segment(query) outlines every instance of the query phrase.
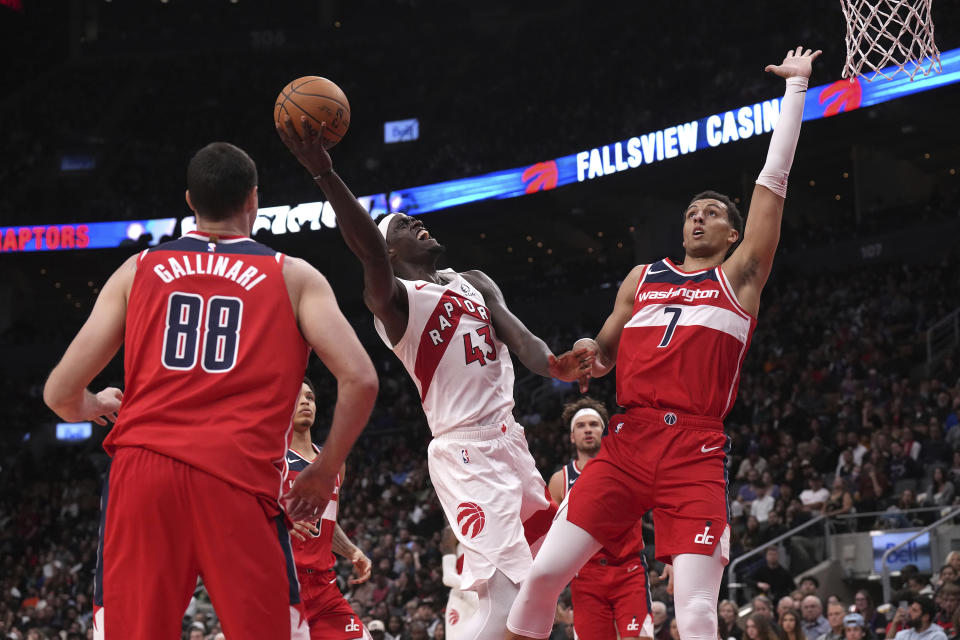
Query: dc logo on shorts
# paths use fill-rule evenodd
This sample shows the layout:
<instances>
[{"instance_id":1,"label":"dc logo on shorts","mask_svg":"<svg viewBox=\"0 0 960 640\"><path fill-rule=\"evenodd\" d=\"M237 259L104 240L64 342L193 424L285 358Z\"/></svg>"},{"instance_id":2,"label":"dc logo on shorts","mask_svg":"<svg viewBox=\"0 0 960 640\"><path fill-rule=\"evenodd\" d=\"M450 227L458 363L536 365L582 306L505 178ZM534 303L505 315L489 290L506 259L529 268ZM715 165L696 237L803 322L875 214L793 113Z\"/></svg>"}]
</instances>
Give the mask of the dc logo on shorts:
<instances>
[{"instance_id":1,"label":"dc logo on shorts","mask_svg":"<svg viewBox=\"0 0 960 640\"><path fill-rule=\"evenodd\" d=\"M461 529L462 534L470 538L474 538L482 532L485 522L485 515L482 509L478 504L471 502L463 502L458 505L457 522Z\"/></svg>"},{"instance_id":2,"label":"dc logo on shorts","mask_svg":"<svg viewBox=\"0 0 960 640\"><path fill-rule=\"evenodd\" d=\"M631 623L627 625L626 630L631 631L637 631L641 628L637 621L636 615L632 619Z\"/></svg>"},{"instance_id":3,"label":"dc logo on shorts","mask_svg":"<svg viewBox=\"0 0 960 640\"><path fill-rule=\"evenodd\" d=\"M350 616L350 623L345 626L345 632L359 632L361 628L359 624L356 623L354 618Z\"/></svg>"},{"instance_id":4,"label":"dc logo on shorts","mask_svg":"<svg viewBox=\"0 0 960 640\"><path fill-rule=\"evenodd\" d=\"M454 609L451 609L448 614L449 624L452 625L456 625L459 621L460 617L458 612Z\"/></svg>"},{"instance_id":5,"label":"dc logo on shorts","mask_svg":"<svg viewBox=\"0 0 960 640\"><path fill-rule=\"evenodd\" d=\"M676 414L672 412L669 412L664 414L663 418L664 422L668 425L672 425L676 424L677 420Z\"/></svg>"},{"instance_id":6,"label":"dc logo on shorts","mask_svg":"<svg viewBox=\"0 0 960 640\"><path fill-rule=\"evenodd\" d=\"M461 449L461 457L464 464L466 464L470 462L469 452L465 449Z\"/></svg>"},{"instance_id":7,"label":"dc logo on shorts","mask_svg":"<svg viewBox=\"0 0 960 640\"><path fill-rule=\"evenodd\" d=\"M694 540L695 544L709 545L713 543L715 536L709 534L709 529L712 524L710 521L706 521L704 531L701 533L696 535Z\"/></svg>"}]
</instances>

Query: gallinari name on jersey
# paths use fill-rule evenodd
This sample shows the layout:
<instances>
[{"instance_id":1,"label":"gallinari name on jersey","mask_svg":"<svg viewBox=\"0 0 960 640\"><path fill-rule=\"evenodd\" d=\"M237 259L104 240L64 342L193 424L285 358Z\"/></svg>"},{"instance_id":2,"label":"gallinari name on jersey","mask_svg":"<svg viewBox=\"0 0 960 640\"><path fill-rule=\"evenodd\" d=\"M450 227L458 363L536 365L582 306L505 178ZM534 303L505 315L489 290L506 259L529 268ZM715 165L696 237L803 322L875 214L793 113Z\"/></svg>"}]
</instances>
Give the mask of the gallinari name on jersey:
<instances>
[{"instance_id":1,"label":"gallinari name on jersey","mask_svg":"<svg viewBox=\"0 0 960 640\"><path fill-rule=\"evenodd\" d=\"M244 270L244 261L234 256L221 254L217 255L210 253L206 254L192 253L168 257L166 261L169 268L162 262L153 266L153 272L165 283L170 283L184 276L201 275L209 275L218 276L232 281L250 291L267 277L267 273L261 273L256 266L247 266Z\"/></svg>"}]
</instances>

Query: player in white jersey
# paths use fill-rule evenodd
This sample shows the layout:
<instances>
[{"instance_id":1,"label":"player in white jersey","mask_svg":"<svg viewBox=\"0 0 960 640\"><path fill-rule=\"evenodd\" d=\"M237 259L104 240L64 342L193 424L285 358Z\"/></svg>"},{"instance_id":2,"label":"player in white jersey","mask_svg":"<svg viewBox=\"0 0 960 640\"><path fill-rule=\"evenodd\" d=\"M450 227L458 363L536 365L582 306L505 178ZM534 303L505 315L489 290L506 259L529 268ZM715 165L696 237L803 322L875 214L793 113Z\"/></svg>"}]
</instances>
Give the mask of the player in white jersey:
<instances>
[{"instance_id":1,"label":"player in white jersey","mask_svg":"<svg viewBox=\"0 0 960 640\"><path fill-rule=\"evenodd\" d=\"M434 439L428 449L428 468L444 512L466 552L460 587L478 592L479 609L463 631L463 640L500 639L512 601L532 564L532 553L549 527L556 508L528 450L523 429L512 419L514 373L508 349L529 369L543 376L573 381L592 364L585 349L557 357L510 312L497 285L481 271L437 271L437 263L444 250L417 219L396 212L376 224L332 168L332 161L322 144L323 135L302 119L305 136L300 137L289 118L276 128L287 146L309 171L332 205L345 242L361 261L364 271L364 301L375 316L378 333L403 363L416 384Z\"/></svg>"},{"instance_id":2,"label":"player in white jersey","mask_svg":"<svg viewBox=\"0 0 960 640\"><path fill-rule=\"evenodd\" d=\"M447 525L443 531L440 547L443 554L442 559L442 583L450 589L444 615L446 640L462 640L463 636L462 630L467 627L467 623L476 611L479 604L477 595L475 591L465 591L460 588L461 582L461 576L464 560L464 551L462 546L457 540L451 527Z\"/></svg>"}]
</instances>

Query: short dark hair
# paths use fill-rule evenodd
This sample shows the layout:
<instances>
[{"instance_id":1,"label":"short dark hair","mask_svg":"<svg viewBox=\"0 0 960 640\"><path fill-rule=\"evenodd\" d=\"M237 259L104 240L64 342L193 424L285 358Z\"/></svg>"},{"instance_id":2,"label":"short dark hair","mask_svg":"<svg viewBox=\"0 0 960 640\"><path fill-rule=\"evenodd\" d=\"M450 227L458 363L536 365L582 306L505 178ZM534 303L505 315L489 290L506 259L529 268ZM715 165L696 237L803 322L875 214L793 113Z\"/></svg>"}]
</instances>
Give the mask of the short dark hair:
<instances>
[{"instance_id":1,"label":"short dark hair","mask_svg":"<svg viewBox=\"0 0 960 640\"><path fill-rule=\"evenodd\" d=\"M303 380L303 384L307 385L312 393L313 393L316 398L316 394L317 395L315 386L312 382L308 377L304 377Z\"/></svg>"},{"instance_id":2,"label":"short dark hair","mask_svg":"<svg viewBox=\"0 0 960 640\"><path fill-rule=\"evenodd\" d=\"M927 595L919 595L914 597L910 600L910 604L918 604L922 610L922 614L927 614L932 618L935 616L937 607L936 606L933 599Z\"/></svg>"},{"instance_id":3,"label":"short dark hair","mask_svg":"<svg viewBox=\"0 0 960 640\"><path fill-rule=\"evenodd\" d=\"M223 220L236 212L257 185L258 177L255 163L245 151L231 144L224 142L215 142L207 145L195 153L188 164L187 173L187 186L192 204L200 216L211 221Z\"/></svg>"},{"instance_id":4,"label":"short dark hair","mask_svg":"<svg viewBox=\"0 0 960 640\"><path fill-rule=\"evenodd\" d=\"M743 218L736 205L728 196L713 190L706 190L695 195L690 201L689 205L698 200L707 199L714 199L719 201L724 204L726 208L728 221L732 227L738 231L738 244L743 236L744 222ZM686 219L684 211L684 220Z\"/></svg>"},{"instance_id":5,"label":"short dark hair","mask_svg":"<svg viewBox=\"0 0 960 640\"><path fill-rule=\"evenodd\" d=\"M801 585L805 581L811 581L817 589L820 586L819 581L815 576L811 575L806 575L801 578L800 583Z\"/></svg>"},{"instance_id":6,"label":"short dark hair","mask_svg":"<svg viewBox=\"0 0 960 640\"><path fill-rule=\"evenodd\" d=\"M571 427L571 421L576 413L580 410L586 408L593 409L599 413L604 427L608 424L608 413L604 405L600 402L588 396L584 396L572 402L565 404L562 411L561 420L564 426L568 429Z\"/></svg>"}]
</instances>

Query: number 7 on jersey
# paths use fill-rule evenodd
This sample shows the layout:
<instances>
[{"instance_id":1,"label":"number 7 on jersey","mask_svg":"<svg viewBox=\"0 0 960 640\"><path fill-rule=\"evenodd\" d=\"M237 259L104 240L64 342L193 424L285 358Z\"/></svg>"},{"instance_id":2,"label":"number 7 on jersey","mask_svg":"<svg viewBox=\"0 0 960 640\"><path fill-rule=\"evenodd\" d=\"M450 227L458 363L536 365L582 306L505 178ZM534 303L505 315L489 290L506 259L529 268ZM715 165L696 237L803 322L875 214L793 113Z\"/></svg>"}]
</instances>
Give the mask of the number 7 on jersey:
<instances>
[{"instance_id":1,"label":"number 7 on jersey","mask_svg":"<svg viewBox=\"0 0 960 640\"><path fill-rule=\"evenodd\" d=\"M664 307L664 313L672 316L670 319L658 348L662 348L668 346L672 338L682 311L682 307Z\"/></svg>"}]
</instances>

